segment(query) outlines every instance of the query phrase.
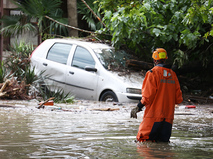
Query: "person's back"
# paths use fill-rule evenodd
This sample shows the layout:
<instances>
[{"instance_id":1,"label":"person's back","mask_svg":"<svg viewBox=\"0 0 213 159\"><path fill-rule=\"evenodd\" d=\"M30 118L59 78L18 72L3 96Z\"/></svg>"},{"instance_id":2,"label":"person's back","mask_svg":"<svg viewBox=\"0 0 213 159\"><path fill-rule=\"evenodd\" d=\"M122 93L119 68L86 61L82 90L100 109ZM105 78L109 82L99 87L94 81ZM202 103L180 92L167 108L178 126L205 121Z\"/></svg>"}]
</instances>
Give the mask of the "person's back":
<instances>
[{"instance_id":1,"label":"person's back","mask_svg":"<svg viewBox=\"0 0 213 159\"><path fill-rule=\"evenodd\" d=\"M167 52L163 49L156 49L157 53L165 53L162 59L153 57L154 61L156 65L153 69L147 72L145 78L143 82L142 91L142 98L138 105L139 108L145 105L146 107L143 120L140 125L137 136L137 140L141 142L142 141L148 141L146 140L168 142L170 138L171 134L172 126L174 115L175 104L178 104L182 102L182 94L178 80L176 74L164 64L166 58L167 60ZM154 57L154 52L153 55Z\"/></svg>"},{"instance_id":2,"label":"person's back","mask_svg":"<svg viewBox=\"0 0 213 159\"><path fill-rule=\"evenodd\" d=\"M175 73L170 69L166 68L164 64L157 64L152 70L147 73L146 78L148 81L144 80L145 84L142 90L143 97L142 101L146 106L145 115L144 117L167 118L173 119L174 115L174 108L175 104L183 102L182 101L182 96L179 92L175 92L180 90L179 85L179 83ZM150 110L149 112L148 114L148 110Z\"/></svg>"}]
</instances>

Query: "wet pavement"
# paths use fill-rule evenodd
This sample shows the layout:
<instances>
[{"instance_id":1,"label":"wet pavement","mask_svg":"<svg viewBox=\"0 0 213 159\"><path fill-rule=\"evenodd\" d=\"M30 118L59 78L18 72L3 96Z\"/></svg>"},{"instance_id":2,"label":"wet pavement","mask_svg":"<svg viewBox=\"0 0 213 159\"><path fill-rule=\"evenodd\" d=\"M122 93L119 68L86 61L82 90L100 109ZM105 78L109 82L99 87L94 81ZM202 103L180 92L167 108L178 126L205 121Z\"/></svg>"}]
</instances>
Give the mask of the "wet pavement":
<instances>
[{"instance_id":1,"label":"wet pavement","mask_svg":"<svg viewBox=\"0 0 213 159\"><path fill-rule=\"evenodd\" d=\"M115 105L111 103L106 103L87 101L77 101L73 104L54 104L54 106L47 106L43 109L37 109L38 101L33 100L29 101L0 101L0 105L9 105L15 107L0 107L0 158L5 159L9 159L14 158L18 159L29 158L71 158L75 159L120 158L145 158L149 159L166 158L204 158L208 159L213 158L213 105L196 105L196 108L186 109L181 104L175 111L175 117L171 141L169 144L161 143L135 143L135 138L138 128L143 116L143 111L138 114L138 119L130 118L130 111L137 104L133 103Z\"/></svg>"}]
</instances>

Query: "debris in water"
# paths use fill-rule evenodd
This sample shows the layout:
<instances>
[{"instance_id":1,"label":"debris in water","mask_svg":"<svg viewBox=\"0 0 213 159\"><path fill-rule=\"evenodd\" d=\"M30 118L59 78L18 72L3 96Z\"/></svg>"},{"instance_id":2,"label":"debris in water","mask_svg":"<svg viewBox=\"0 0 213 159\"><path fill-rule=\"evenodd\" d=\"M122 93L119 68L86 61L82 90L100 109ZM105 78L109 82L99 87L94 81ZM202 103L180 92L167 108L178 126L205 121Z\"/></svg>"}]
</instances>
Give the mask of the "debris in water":
<instances>
[{"instance_id":1,"label":"debris in water","mask_svg":"<svg viewBox=\"0 0 213 159\"><path fill-rule=\"evenodd\" d=\"M50 98L45 101L40 103L38 107L38 109L43 108L44 108L44 104L54 99L56 97L52 97Z\"/></svg>"},{"instance_id":2,"label":"debris in water","mask_svg":"<svg viewBox=\"0 0 213 159\"><path fill-rule=\"evenodd\" d=\"M38 105L41 105L43 103L43 105L48 106L53 106L54 105L54 101L53 100L49 100L51 101L48 101L45 103L42 102Z\"/></svg>"},{"instance_id":3,"label":"debris in water","mask_svg":"<svg viewBox=\"0 0 213 159\"><path fill-rule=\"evenodd\" d=\"M185 106L178 106L179 109L187 109L196 108L196 106L192 105L185 105L187 106L183 105Z\"/></svg>"},{"instance_id":4,"label":"debris in water","mask_svg":"<svg viewBox=\"0 0 213 159\"><path fill-rule=\"evenodd\" d=\"M196 106L192 105L188 105L184 107L186 108L184 109L196 108Z\"/></svg>"},{"instance_id":5,"label":"debris in water","mask_svg":"<svg viewBox=\"0 0 213 159\"><path fill-rule=\"evenodd\" d=\"M101 111L110 111L121 110L118 108L94 108L96 109L92 109L90 110Z\"/></svg>"}]
</instances>

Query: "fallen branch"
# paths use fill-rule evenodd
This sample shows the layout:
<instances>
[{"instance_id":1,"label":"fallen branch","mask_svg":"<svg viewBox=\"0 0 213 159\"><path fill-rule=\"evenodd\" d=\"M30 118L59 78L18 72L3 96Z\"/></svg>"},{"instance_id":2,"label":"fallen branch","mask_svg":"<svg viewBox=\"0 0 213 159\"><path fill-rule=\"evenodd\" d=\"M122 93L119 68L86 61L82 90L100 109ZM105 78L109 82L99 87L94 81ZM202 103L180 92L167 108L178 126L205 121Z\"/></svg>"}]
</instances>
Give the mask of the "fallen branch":
<instances>
[{"instance_id":1,"label":"fallen branch","mask_svg":"<svg viewBox=\"0 0 213 159\"><path fill-rule=\"evenodd\" d=\"M129 67L133 68L137 70L148 70L152 69L154 65L151 63L146 62L142 61L134 60L135 59L131 59L126 61L126 66Z\"/></svg>"},{"instance_id":2,"label":"fallen branch","mask_svg":"<svg viewBox=\"0 0 213 159\"><path fill-rule=\"evenodd\" d=\"M4 107L15 108L14 106L10 105L0 105L0 107Z\"/></svg>"},{"instance_id":3,"label":"fallen branch","mask_svg":"<svg viewBox=\"0 0 213 159\"><path fill-rule=\"evenodd\" d=\"M76 27L65 24L62 23L46 15L45 17L50 20L63 26L76 30L83 32L84 32L95 35L96 34L103 35L107 35L112 36L110 34L106 34L95 32L90 31L78 28L76 28Z\"/></svg>"},{"instance_id":4,"label":"fallen branch","mask_svg":"<svg viewBox=\"0 0 213 159\"><path fill-rule=\"evenodd\" d=\"M2 92L4 93L0 93L0 97L4 97L7 93L8 92Z\"/></svg>"},{"instance_id":5,"label":"fallen branch","mask_svg":"<svg viewBox=\"0 0 213 159\"><path fill-rule=\"evenodd\" d=\"M1 94L10 82L10 80L6 80L0 90L0 92Z\"/></svg>"},{"instance_id":6,"label":"fallen branch","mask_svg":"<svg viewBox=\"0 0 213 159\"><path fill-rule=\"evenodd\" d=\"M101 18L97 16L97 15L90 7L84 0L81 0L87 7L98 20L103 24L105 28L107 28L105 24L106 23L102 23L104 22L100 19Z\"/></svg>"},{"instance_id":7,"label":"fallen branch","mask_svg":"<svg viewBox=\"0 0 213 159\"><path fill-rule=\"evenodd\" d=\"M54 22L66 27L71 28L75 30L78 30L79 31L88 33L93 34L99 34L94 32L86 30L85 30L78 28L76 28L76 27L65 24L62 23L56 20L55 20L52 18L48 16L45 16L46 18Z\"/></svg>"},{"instance_id":8,"label":"fallen branch","mask_svg":"<svg viewBox=\"0 0 213 159\"><path fill-rule=\"evenodd\" d=\"M91 110L100 111L110 111L121 110L118 108L95 108L97 109L93 109Z\"/></svg>"},{"instance_id":9,"label":"fallen branch","mask_svg":"<svg viewBox=\"0 0 213 159\"><path fill-rule=\"evenodd\" d=\"M18 82L14 77L9 80L7 80L3 83L0 84L1 89L0 90L0 98L3 99L23 99L21 100L31 99L31 97L27 94L28 90L28 88L25 82L24 81L20 82Z\"/></svg>"},{"instance_id":10,"label":"fallen branch","mask_svg":"<svg viewBox=\"0 0 213 159\"><path fill-rule=\"evenodd\" d=\"M41 103L40 104L38 107L39 110L41 108L44 107L44 104L51 100L52 100L56 97L52 97L48 99Z\"/></svg>"}]
</instances>

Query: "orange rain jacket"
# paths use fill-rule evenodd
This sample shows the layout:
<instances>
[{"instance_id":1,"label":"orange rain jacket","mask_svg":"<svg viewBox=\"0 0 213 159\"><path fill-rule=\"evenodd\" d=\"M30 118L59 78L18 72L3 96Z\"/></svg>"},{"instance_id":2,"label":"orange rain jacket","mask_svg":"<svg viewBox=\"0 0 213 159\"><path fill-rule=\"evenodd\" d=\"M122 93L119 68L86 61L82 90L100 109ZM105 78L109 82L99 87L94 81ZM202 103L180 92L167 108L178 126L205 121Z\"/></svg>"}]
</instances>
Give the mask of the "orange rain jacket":
<instances>
[{"instance_id":1,"label":"orange rain jacket","mask_svg":"<svg viewBox=\"0 0 213 159\"><path fill-rule=\"evenodd\" d=\"M156 131L156 132L161 130L163 128L154 128L154 125L160 125L157 123L165 122L171 126L167 126L165 127L169 130L162 130L167 133L168 139L168 141L171 135L172 124L173 123L174 115L175 104L180 104L183 100L182 95L182 91L181 93L179 82L175 73L170 69L165 67L165 64L158 64L149 71L146 74L145 78L143 82L142 91L142 96L141 103L145 105L146 108L144 114L143 120L140 125L139 128L137 136L137 140L141 142L141 141L152 140L150 136L151 131Z\"/></svg>"}]
</instances>

